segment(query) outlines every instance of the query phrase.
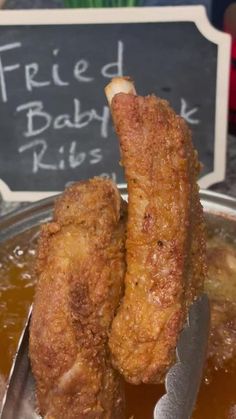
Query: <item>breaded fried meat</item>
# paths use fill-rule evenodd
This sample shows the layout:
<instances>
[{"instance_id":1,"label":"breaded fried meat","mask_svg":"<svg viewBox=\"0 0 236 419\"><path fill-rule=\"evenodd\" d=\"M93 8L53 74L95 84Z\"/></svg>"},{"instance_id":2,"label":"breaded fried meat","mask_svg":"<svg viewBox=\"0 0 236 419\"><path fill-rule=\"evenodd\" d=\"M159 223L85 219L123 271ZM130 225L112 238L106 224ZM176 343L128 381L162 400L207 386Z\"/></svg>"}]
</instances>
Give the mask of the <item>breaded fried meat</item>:
<instances>
[{"instance_id":1,"label":"breaded fried meat","mask_svg":"<svg viewBox=\"0 0 236 419\"><path fill-rule=\"evenodd\" d=\"M125 294L113 323L109 343L113 364L129 382L136 384L142 383L157 383L161 381L175 358L175 350L179 334L184 324L189 306L202 289L205 273L205 230L197 183L199 164L196 152L193 147L190 132L184 120L175 114L167 102L153 95L145 97L138 96L130 79L116 78L107 86L106 91L120 145L121 157L128 186L128 219L126 244L127 258L127 269L125 279Z\"/></svg>"},{"instance_id":2,"label":"breaded fried meat","mask_svg":"<svg viewBox=\"0 0 236 419\"><path fill-rule=\"evenodd\" d=\"M41 232L37 257L37 272L38 278L30 331L30 356L33 373L36 381L36 389L39 412L47 419L63 419L98 418L111 419L124 417L124 401L122 380L118 372L114 371L111 365L107 342L111 323L122 293L125 266L124 253L124 204L114 183L109 180L95 178L85 182L80 182L70 186L56 202L53 221L43 226Z\"/></svg>"}]
</instances>

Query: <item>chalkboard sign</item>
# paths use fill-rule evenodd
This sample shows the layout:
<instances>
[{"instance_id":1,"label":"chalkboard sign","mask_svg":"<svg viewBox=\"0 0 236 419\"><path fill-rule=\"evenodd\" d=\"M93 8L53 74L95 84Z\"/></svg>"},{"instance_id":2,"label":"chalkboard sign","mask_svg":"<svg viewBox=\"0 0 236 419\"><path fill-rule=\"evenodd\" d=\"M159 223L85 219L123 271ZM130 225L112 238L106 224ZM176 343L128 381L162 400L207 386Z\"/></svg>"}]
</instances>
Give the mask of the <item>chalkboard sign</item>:
<instances>
[{"instance_id":1,"label":"chalkboard sign","mask_svg":"<svg viewBox=\"0 0 236 419\"><path fill-rule=\"evenodd\" d=\"M228 35L220 33L210 25L202 6L89 10L15 11L1 11L0 19L0 190L5 200L32 201L60 191L70 182L98 175L108 176L120 183L124 182L123 171L119 164L119 150L104 93L104 87L113 76L129 75L135 80L136 88L140 94L154 93L168 100L177 112L187 120L193 132L193 139L204 167L200 184L204 188L224 178L225 166L227 103L230 41Z\"/></svg>"}]
</instances>

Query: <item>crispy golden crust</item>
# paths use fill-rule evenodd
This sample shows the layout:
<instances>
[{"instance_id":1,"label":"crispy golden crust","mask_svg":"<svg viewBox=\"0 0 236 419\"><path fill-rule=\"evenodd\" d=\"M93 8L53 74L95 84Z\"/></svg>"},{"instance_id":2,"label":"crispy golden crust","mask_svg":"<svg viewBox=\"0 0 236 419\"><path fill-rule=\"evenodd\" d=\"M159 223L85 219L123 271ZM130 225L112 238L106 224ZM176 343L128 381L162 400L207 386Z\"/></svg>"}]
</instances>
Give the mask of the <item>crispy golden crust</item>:
<instances>
[{"instance_id":1,"label":"crispy golden crust","mask_svg":"<svg viewBox=\"0 0 236 419\"><path fill-rule=\"evenodd\" d=\"M126 247L127 251L127 270L125 280L125 295L117 314L113 322L109 344L114 364L130 383L155 383L161 381L174 358L174 351L179 333L185 320L187 308L202 287L205 273L205 236L202 212L196 181L199 168L197 157L192 145L190 133L184 121L173 112L168 103L153 96L143 97L121 93L114 96L111 106L115 126L120 142L121 154L128 185L128 219Z\"/></svg>"},{"instance_id":2,"label":"crispy golden crust","mask_svg":"<svg viewBox=\"0 0 236 419\"><path fill-rule=\"evenodd\" d=\"M48 419L113 418L122 418L124 414L123 388L120 376L111 366L107 345L107 335L122 292L125 266L124 255L124 204L115 185L111 181L96 179L90 181L73 184L57 201L54 213L54 221L42 227L37 258L38 279L30 331L30 355L33 373L36 381L38 403L40 412Z\"/></svg>"}]
</instances>

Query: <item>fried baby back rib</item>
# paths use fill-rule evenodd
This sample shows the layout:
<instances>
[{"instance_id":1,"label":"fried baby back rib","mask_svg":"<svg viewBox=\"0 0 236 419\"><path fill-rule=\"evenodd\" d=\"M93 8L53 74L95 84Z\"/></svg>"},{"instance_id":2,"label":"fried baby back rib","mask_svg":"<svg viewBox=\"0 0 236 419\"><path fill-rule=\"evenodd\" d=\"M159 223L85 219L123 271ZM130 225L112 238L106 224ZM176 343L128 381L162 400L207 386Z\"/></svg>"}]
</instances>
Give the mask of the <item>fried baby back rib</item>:
<instances>
[{"instance_id":1,"label":"fried baby back rib","mask_svg":"<svg viewBox=\"0 0 236 419\"><path fill-rule=\"evenodd\" d=\"M87 182L83 182L72 185L57 201L54 213L54 221L42 227L37 258L38 279L30 332L30 355L33 373L36 381L38 403L40 412L48 419L113 418L123 418L124 409L123 390L120 376L111 366L107 344L107 337L113 317L121 296L125 266L124 257L124 204L115 185L110 181L96 178Z\"/></svg>"},{"instance_id":2,"label":"fried baby back rib","mask_svg":"<svg viewBox=\"0 0 236 419\"><path fill-rule=\"evenodd\" d=\"M155 383L161 381L174 358L174 352L179 334L186 316L187 308L202 287L205 271L205 243L203 219L196 180L199 168L197 157L192 145L190 133L184 121L174 113L167 102L154 96L142 97L137 96L131 82L123 79L115 79L107 88L107 95L110 102L115 128L120 142L121 156L128 185L128 219L126 247L127 251L127 270L125 280L125 295L113 323L109 343L114 366L132 383ZM126 93L122 93L124 84Z\"/></svg>"}]
</instances>

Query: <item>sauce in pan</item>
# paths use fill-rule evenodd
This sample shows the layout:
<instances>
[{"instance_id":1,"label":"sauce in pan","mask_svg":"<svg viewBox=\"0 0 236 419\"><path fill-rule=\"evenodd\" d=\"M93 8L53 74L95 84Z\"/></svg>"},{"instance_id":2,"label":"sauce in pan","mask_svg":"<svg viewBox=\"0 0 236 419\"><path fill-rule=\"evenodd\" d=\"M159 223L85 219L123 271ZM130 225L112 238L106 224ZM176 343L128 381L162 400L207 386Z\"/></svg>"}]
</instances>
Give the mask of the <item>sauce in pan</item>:
<instances>
[{"instance_id":1,"label":"sauce in pan","mask_svg":"<svg viewBox=\"0 0 236 419\"><path fill-rule=\"evenodd\" d=\"M0 373L5 379L7 378L16 349L20 334L27 316L28 310L33 298L34 288L34 281L32 265L35 255L36 238L31 233L24 234L17 239L8 242L0 246Z\"/></svg>"},{"instance_id":2,"label":"sauce in pan","mask_svg":"<svg viewBox=\"0 0 236 419\"><path fill-rule=\"evenodd\" d=\"M235 392L236 386L236 369L235 360L218 369L211 363L209 369L209 375L206 375L201 386L196 408L192 419L232 419L236 418L236 396Z\"/></svg>"},{"instance_id":3,"label":"sauce in pan","mask_svg":"<svg viewBox=\"0 0 236 419\"><path fill-rule=\"evenodd\" d=\"M231 419L236 418L236 299L236 244L228 243L222 238L211 236L208 242L208 259L210 264L209 279L206 284L206 288L212 302L212 307L214 327L211 334L209 350L211 356L207 363L193 419ZM35 255L37 229L25 234L0 246L0 377L0 395L2 378L7 378L20 334L33 296L35 280L32 267ZM156 401L164 394L164 385L148 385L134 386L126 383L126 419L151 419Z\"/></svg>"},{"instance_id":4,"label":"sauce in pan","mask_svg":"<svg viewBox=\"0 0 236 419\"><path fill-rule=\"evenodd\" d=\"M227 367L217 370L215 370L213 365L211 365L210 372L211 378L205 377L201 386L195 411L194 410L193 419L236 419L236 397L235 393L236 385L236 368L234 362L227 364ZM153 410L156 402L165 392L164 386L160 385L145 385L135 386L128 384L126 384L127 419L153 419Z\"/></svg>"}]
</instances>

